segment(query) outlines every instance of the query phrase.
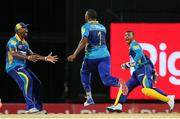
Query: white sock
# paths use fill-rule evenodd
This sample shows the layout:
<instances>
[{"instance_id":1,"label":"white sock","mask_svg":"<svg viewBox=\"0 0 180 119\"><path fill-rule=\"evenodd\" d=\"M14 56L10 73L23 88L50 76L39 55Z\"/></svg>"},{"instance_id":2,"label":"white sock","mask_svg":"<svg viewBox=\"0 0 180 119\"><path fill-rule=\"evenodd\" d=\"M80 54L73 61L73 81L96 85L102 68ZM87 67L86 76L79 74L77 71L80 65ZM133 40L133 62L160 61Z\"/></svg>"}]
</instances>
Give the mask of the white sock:
<instances>
[{"instance_id":1,"label":"white sock","mask_svg":"<svg viewBox=\"0 0 180 119\"><path fill-rule=\"evenodd\" d=\"M92 96L91 92L86 92L87 99L93 98L92 97Z\"/></svg>"}]
</instances>

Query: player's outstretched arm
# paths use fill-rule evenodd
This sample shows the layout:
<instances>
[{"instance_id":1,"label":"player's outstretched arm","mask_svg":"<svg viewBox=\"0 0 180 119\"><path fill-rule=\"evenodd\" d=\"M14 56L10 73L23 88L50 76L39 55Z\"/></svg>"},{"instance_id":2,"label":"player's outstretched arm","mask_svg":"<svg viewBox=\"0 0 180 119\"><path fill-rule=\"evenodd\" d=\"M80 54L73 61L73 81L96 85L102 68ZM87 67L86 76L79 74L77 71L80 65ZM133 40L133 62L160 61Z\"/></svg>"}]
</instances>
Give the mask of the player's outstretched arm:
<instances>
[{"instance_id":1,"label":"player's outstretched arm","mask_svg":"<svg viewBox=\"0 0 180 119\"><path fill-rule=\"evenodd\" d=\"M58 57L57 55L52 55L52 51L48 56L42 56L34 53L34 55L38 57L38 60L43 61L47 61L53 63L54 65L56 61L57 62L59 58Z\"/></svg>"},{"instance_id":2,"label":"player's outstretched arm","mask_svg":"<svg viewBox=\"0 0 180 119\"><path fill-rule=\"evenodd\" d=\"M9 50L12 56L17 58L22 59L28 60L33 62L37 62L38 60L38 58L34 55L25 55L19 52L17 52L17 50L13 48L10 48Z\"/></svg>"},{"instance_id":3,"label":"player's outstretched arm","mask_svg":"<svg viewBox=\"0 0 180 119\"><path fill-rule=\"evenodd\" d=\"M76 58L79 53L83 50L85 46L88 42L87 38L84 37L81 41L80 41L78 46L73 54L67 57L67 59L69 62L73 62Z\"/></svg>"}]
</instances>

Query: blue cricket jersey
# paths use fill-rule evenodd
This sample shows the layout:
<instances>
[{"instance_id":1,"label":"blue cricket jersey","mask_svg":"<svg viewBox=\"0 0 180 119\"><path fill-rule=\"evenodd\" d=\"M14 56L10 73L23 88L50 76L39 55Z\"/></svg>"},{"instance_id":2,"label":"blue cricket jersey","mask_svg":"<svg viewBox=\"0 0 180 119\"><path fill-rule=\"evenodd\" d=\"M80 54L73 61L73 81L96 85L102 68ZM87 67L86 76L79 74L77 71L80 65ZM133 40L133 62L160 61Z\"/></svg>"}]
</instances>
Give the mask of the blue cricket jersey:
<instances>
[{"instance_id":1,"label":"blue cricket jersey","mask_svg":"<svg viewBox=\"0 0 180 119\"><path fill-rule=\"evenodd\" d=\"M134 41L134 43L133 41L130 45L129 53L130 59L130 63L136 62L135 63L135 67L134 65L135 70L142 66L143 65L147 63L147 61L142 49L142 48L138 43Z\"/></svg>"},{"instance_id":2,"label":"blue cricket jersey","mask_svg":"<svg viewBox=\"0 0 180 119\"><path fill-rule=\"evenodd\" d=\"M17 34L15 36L11 37L7 44L6 49L6 72L10 72L9 71L17 66L20 66L25 67L26 65L26 60L24 59L19 59L15 57L12 56L9 50L10 48L14 49L18 52L24 55L27 55L28 51L30 50L29 45L25 40L21 41L21 40Z\"/></svg>"},{"instance_id":3,"label":"blue cricket jersey","mask_svg":"<svg viewBox=\"0 0 180 119\"><path fill-rule=\"evenodd\" d=\"M89 59L93 59L102 58L110 56L109 52L107 48L106 41L106 28L101 24L97 22L99 21L91 21L87 23L81 27L81 36L82 38L86 37L88 39L88 43L85 50L85 58Z\"/></svg>"}]
</instances>

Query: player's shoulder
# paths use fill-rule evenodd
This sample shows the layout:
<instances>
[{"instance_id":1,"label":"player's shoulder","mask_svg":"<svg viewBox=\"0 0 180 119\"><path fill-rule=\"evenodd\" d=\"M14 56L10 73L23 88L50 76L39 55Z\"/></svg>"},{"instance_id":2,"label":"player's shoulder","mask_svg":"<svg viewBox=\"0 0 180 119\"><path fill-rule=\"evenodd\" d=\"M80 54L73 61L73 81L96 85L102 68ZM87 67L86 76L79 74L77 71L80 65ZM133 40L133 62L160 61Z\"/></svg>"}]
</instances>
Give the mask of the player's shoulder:
<instances>
[{"instance_id":1,"label":"player's shoulder","mask_svg":"<svg viewBox=\"0 0 180 119\"><path fill-rule=\"evenodd\" d=\"M138 42L137 43L136 41L131 44L131 49L137 50L142 48L141 47Z\"/></svg>"},{"instance_id":2,"label":"player's shoulder","mask_svg":"<svg viewBox=\"0 0 180 119\"><path fill-rule=\"evenodd\" d=\"M86 29L90 27L90 24L88 23L86 23L80 27L83 29Z\"/></svg>"},{"instance_id":3,"label":"player's shoulder","mask_svg":"<svg viewBox=\"0 0 180 119\"><path fill-rule=\"evenodd\" d=\"M98 24L98 25L105 28L105 26L103 24L99 23Z\"/></svg>"},{"instance_id":4,"label":"player's shoulder","mask_svg":"<svg viewBox=\"0 0 180 119\"><path fill-rule=\"evenodd\" d=\"M97 29L106 31L106 27L104 25L97 21L95 24Z\"/></svg>"},{"instance_id":5,"label":"player's shoulder","mask_svg":"<svg viewBox=\"0 0 180 119\"><path fill-rule=\"evenodd\" d=\"M10 38L8 42L8 44L13 44L13 45L17 44L18 41L17 40L15 36L14 36Z\"/></svg>"}]
</instances>

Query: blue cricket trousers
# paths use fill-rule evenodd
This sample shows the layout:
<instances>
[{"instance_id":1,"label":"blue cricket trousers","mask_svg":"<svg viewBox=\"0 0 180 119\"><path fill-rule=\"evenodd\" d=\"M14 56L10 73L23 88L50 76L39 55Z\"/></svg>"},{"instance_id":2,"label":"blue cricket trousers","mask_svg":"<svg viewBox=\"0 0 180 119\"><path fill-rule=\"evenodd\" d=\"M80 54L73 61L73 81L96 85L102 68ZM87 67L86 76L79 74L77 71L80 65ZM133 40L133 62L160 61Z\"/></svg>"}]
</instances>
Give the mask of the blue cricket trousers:
<instances>
[{"instance_id":1,"label":"blue cricket trousers","mask_svg":"<svg viewBox=\"0 0 180 119\"><path fill-rule=\"evenodd\" d=\"M157 88L153 87L153 82L151 78L152 74L152 68L150 64L145 64L147 65L144 65L133 72L133 73L130 80L128 80L126 84L128 88L128 95L124 95L122 94L121 93L119 102L122 104L125 103L129 94L132 90L140 85L143 87L141 88L150 88L166 96L166 94L164 92Z\"/></svg>"},{"instance_id":2,"label":"blue cricket trousers","mask_svg":"<svg viewBox=\"0 0 180 119\"><path fill-rule=\"evenodd\" d=\"M86 92L92 91L91 90L91 75L94 70L96 71L98 69L99 74L104 85L107 86L114 86L119 87L119 79L111 76L110 71L110 57L104 57L106 58L92 59L84 59L83 64L82 62L81 75L81 82L83 87Z\"/></svg>"},{"instance_id":3,"label":"blue cricket trousers","mask_svg":"<svg viewBox=\"0 0 180 119\"><path fill-rule=\"evenodd\" d=\"M41 82L37 77L29 68L25 68L21 66L16 66L16 67L8 72L7 73L15 80L19 87L22 92L26 102L26 108L27 110L32 108L36 108L40 110L41 111L43 107L42 102L41 86Z\"/></svg>"}]
</instances>

